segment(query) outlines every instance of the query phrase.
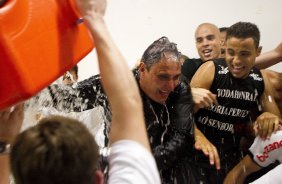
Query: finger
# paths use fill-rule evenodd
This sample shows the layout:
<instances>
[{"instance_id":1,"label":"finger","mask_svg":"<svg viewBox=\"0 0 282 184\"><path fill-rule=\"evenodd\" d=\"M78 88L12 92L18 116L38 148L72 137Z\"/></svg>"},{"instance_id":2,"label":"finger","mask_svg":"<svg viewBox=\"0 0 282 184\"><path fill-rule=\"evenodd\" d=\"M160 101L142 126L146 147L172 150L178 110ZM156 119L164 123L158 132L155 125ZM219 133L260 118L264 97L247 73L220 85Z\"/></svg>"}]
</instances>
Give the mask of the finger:
<instances>
[{"instance_id":1,"label":"finger","mask_svg":"<svg viewBox=\"0 0 282 184\"><path fill-rule=\"evenodd\" d=\"M270 135L271 135L273 131L273 126L272 119L267 119L266 123L265 121L263 125L264 128L263 133L263 137L266 139L270 133Z\"/></svg>"},{"instance_id":2,"label":"finger","mask_svg":"<svg viewBox=\"0 0 282 184\"><path fill-rule=\"evenodd\" d=\"M257 136L259 132L258 133L259 130L257 121L256 120L253 127L255 134L255 136Z\"/></svg>"},{"instance_id":3,"label":"finger","mask_svg":"<svg viewBox=\"0 0 282 184\"><path fill-rule=\"evenodd\" d=\"M19 120L23 119L24 115L24 103L19 103L21 104L17 104L14 108L14 110L15 111L11 112L11 118L18 118Z\"/></svg>"},{"instance_id":4,"label":"finger","mask_svg":"<svg viewBox=\"0 0 282 184\"><path fill-rule=\"evenodd\" d=\"M209 160L211 165L214 165L215 159L215 157L212 147L209 151Z\"/></svg>"},{"instance_id":5,"label":"finger","mask_svg":"<svg viewBox=\"0 0 282 184\"><path fill-rule=\"evenodd\" d=\"M10 107L3 110L0 111L0 117L4 119L7 119L8 118L10 114L11 108Z\"/></svg>"},{"instance_id":6,"label":"finger","mask_svg":"<svg viewBox=\"0 0 282 184\"><path fill-rule=\"evenodd\" d=\"M219 170L220 168L220 159L216 148L214 146L214 156L216 169Z\"/></svg>"},{"instance_id":7,"label":"finger","mask_svg":"<svg viewBox=\"0 0 282 184\"><path fill-rule=\"evenodd\" d=\"M198 141L196 141L194 145L195 145L195 149L200 150L198 151L202 150L202 144Z\"/></svg>"},{"instance_id":8,"label":"finger","mask_svg":"<svg viewBox=\"0 0 282 184\"><path fill-rule=\"evenodd\" d=\"M218 105L217 97L214 93L212 96L213 102L215 105Z\"/></svg>"},{"instance_id":9,"label":"finger","mask_svg":"<svg viewBox=\"0 0 282 184\"><path fill-rule=\"evenodd\" d=\"M267 135L267 139L268 139L272 136L271 135L274 131L275 127L275 123L269 123Z\"/></svg>"},{"instance_id":10,"label":"finger","mask_svg":"<svg viewBox=\"0 0 282 184\"><path fill-rule=\"evenodd\" d=\"M201 148L197 142L194 144L195 149L197 150L201 150Z\"/></svg>"},{"instance_id":11,"label":"finger","mask_svg":"<svg viewBox=\"0 0 282 184\"><path fill-rule=\"evenodd\" d=\"M208 148L206 146L202 146L202 150L205 155L208 156L209 154Z\"/></svg>"},{"instance_id":12,"label":"finger","mask_svg":"<svg viewBox=\"0 0 282 184\"><path fill-rule=\"evenodd\" d=\"M273 131L276 132L279 130L279 125L280 121L277 117L277 119L275 119L274 127Z\"/></svg>"},{"instance_id":13,"label":"finger","mask_svg":"<svg viewBox=\"0 0 282 184\"><path fill-rule=\"evenodd\" d=\"M260 135L262 139L266 139L267 133L268 132L269 120L265 120L259 124L260 130L261 128L260 133L261 131Z\"/></svg>"},{"instance_id":14,"label":"finger","mask_svg":"<svg viewBox=\"0 0 282 184\"><path fill-rule=\"evenodd\" d=\"M204 98L202 102L201 100L201 104L205 105L203 106L206 107L210 106L211 102L209 101L212 101L208 98Z\"/></svg>"},{"instance_id":15,"label":"finger","mask_svg":"<svg viewBox=\"0 0 282 184\"><path fill-rule=\"evenodd\" d=\"M23 114L24 110L24 103L20 103L18 104L14 107L14 111L11 113L19 114L17 115L22 114Z\"/></svg>"}]
</instances>

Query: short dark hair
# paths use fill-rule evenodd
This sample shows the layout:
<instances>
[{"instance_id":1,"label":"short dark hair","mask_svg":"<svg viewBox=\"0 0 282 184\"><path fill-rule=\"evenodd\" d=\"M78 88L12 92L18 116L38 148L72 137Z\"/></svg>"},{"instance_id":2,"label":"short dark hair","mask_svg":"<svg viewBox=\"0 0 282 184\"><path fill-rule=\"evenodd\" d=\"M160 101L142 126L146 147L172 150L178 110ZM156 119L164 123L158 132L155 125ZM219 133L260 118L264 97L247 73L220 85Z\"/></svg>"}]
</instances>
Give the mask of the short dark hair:
<instances>
[{"instance_id":1,"label":"short dark hair","mask_svg":"<svg viewBox=\"0 0 282 184\"><path fill-rule=\"evenodd\" d=\"M232 26L228 28L227 32L226 39L227 40L232 37L243 39L249 38L253 38L256 48L260 47L259 46L260 38L260 32L258 28L255 24L248 22L239 22L232 25Z\"/></svg>"},{"instance_id":2,"label":"short dark hair","mask_svg":"<svg viewBox=\"0 0 282 184\"><path fill-rule=\"evenodd\" d=\"M92 135L84 125L76 120L59 116L51 116L41 120L39 124L24 131L17 137L11 152L11 168L17 184L63 184L91 184L95 183L93 175L94 176L98 161L98 147Z\"/></svg>"},{"instance_id":3,"label":"short dark hair","mask_svg":"<svg viewBox=\"0 0 282 184\"><path fill-rule=\"evenodd\" d=\"M220 32L226 32L228 29L228 27L221 27L219 28Z\"/></svg>"},{"instance_id":4,"label":"short dark hair","mask_svg":"<svg viewBox=\"0 0 282 184\"><path fill-rule=\"evenodd\" d=\"M141 61L142 62L145 64L147 69L150 69L152 65L156 64L157 63L166 55L163 54L167 52L172 53L178 58L181 56L181 53L178 51L177 46L175 43L168 41L170 40L166 37L164 36L156 40L147 48L143 54Z\"/></svg>"}]
</instances>

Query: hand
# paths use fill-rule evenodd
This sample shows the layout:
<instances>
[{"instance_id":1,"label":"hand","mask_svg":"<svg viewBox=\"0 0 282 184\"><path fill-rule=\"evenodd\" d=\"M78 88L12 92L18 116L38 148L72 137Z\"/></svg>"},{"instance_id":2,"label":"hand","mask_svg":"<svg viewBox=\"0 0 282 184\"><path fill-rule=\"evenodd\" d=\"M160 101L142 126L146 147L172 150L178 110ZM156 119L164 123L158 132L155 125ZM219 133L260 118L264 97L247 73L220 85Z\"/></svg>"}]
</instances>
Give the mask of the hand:
<instances>
[{"instance_id":1,"label":"hand","mask_svg":"<svg viewBox=\"0 0 282 184\"><path fill-rule=\"evenodd\" d=\"M279 129L280 118L278 116L268 112L265 112L258 117L257 118L255 123L254 128L256 135L258 135L263 139L270 138L271 134Z\"/></svg>"},{"instance_id":2,"label":"hand","mask_svg":"<svg viewBox=\"0 0 282 184\"><path fill-rule=\"evenodd\" d=\"M201 108L207 107L213 104L218 105L217 99L215 94L211 93L209 90L202 88L191 88L192 96L193 96L193 100L195 104L194 108L194 112Z\"/></svg>"},{"instance_id":3,"label":"hand","mask_svg":"<svg viewBox=\"0 0 282 184\"><path fill-rule=\"evenodd\" d=\"M208 156L209 156L210 164L213 165L215 164L216 167L219 171L220 167L220 159L217 150L217 148L204 136L197 135L195 138L195 148L198 150L202 150L205 155Z\"/></svg>"},{"instance_id":4,"label":"hand","mask_svg":"<svg viewBox=\"0 0 282 184\"><path fill-rule=\"evenodd\" d=\"M24 116L24 105L22 102L21 104L15 105L14 108L7 108L3 110L0 111L0 138L6 141L11 142L12 142L17 135L20 131L22 124Z\"/></svg>"},{"instance_id":5,"label":"hand","mask_svg":"<svg viewBox=\"0 0 282 184\"><path fill-rule=\"evenodd\" d=\"M83 17L86 18L87 16L96 17L102 17L104 16L107 4L106 0L76 0L76 4L77 8Z\"/></svg>"}]
</instances>

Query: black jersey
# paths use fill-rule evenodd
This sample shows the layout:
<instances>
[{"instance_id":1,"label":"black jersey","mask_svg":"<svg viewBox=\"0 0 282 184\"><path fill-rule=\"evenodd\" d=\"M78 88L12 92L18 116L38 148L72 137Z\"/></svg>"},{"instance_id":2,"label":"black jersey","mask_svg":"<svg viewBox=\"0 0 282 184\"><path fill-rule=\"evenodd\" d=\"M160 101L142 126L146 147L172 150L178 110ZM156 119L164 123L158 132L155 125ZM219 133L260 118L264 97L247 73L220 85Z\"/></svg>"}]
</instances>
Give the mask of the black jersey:
<instances>
[{"instance_id":1,"label":"black jersey","mask_svg":"<svg viewBox=\"0 0 282 184\"><path fill-rule=\"evenodd\" d=\"M241 79L234 78L229 71L224 59L218 59L214 61L215 70L214 79L210 89L211 92L217 95L218 105L212 105L209 107L201 109L195 114L195 121L198 129L202 131L208 140L217 148L221 163L221 170L222 174L220 178L224 178L225 175L243 156L239 146L241 136L245 129L247 124L254 120L252 116L256 117L260 112L259 100L264 90L264 84L261 72L255 68L251 70L247 78ZM195 151L194 161L202 168L206 168L211 171L210 169L215 169L215 167L209 164L209 160L201 151Z\"/></svg>"},{"instance_id":2,"label":"black jersey","mask_svg":"<svg viewBox=\"0 0 282 184\"><path fill-rule=\"evenodd\" d=\"M182 67L182 73L190 82L192 78L195 73L202 63L204 63L200 58L198 59L192 58L194 59L186 59L183 64Z\"/></svg>"},{"instance_id":3,"label":"black jersey","mask_svg":"<svg viewBox=\"0 0 282 184\"><path fill-rule=\"evenodd\" d=\"M259 70L253 68L250 72L247 78L243 79L238 79L233 77L229 71L224 59L218 59L214 61L215 69L215 74L213 82L210 89L211 92L217 95L218 105L212 105L208 108L200 109L195 115L195 119L197 126L205 135L210 141L214 142L221 142L225 141L228 142L233 140L233 135L240 135L242 129L244 124L250 121L251 115L258 113L260 105L259 104L259 99L262 94L264 90L264 84L262 76Z\"/></svg>"}]
</instances>

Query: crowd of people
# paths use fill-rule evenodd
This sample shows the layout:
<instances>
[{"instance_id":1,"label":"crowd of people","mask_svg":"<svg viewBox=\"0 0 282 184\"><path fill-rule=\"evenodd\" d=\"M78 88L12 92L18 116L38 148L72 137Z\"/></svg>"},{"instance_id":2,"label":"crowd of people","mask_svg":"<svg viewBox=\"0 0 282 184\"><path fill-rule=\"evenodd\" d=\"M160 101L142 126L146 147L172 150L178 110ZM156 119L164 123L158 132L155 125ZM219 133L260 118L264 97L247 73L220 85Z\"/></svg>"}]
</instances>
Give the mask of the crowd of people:
<instances>
[{"instance_id":1,"label":"crowd of people","mask_svg":"<svg viewBox=\"0 0 282 184\"><path fill-rule=\"evenodd\" d=\"M20 132L25 111L23 103L0 110L0 183L33 184L67 183L72 184L108 183L197 184L229 184L244 183L249 175L265 168L269 168L267 174L257 173L253 179L252 183L279 183L279 170L281 173L282 137L281 121L282 105L282 91L281 74L265 68L282 61L282 42L273 50L261 54L260 31L255 24L248 22L238 22L228 27L219 28L211 23L201 23L195 31L195 44L200 58L189 58L180 53L175 43L164 36L153 41L144 52L137 67L131 70L110 36L103 18L106 8L106 0L76 0L76 5L95 42L96 50L99 63L100 74L78 82L78 68L74 67L63 75L63 83L69 87L61 89L59 84L53 84L48 87L51 98L47 104L60 111L69 112L83 112L99 106L103 107L106 119L103 123L103 144L98 145L88 128L76 119L54 115L49 115L40 119L38 124ZM107 154L101 153L103 148L108 148ZM275 169L269 167L275 163Z\"/></svg>"}]
</instances>

